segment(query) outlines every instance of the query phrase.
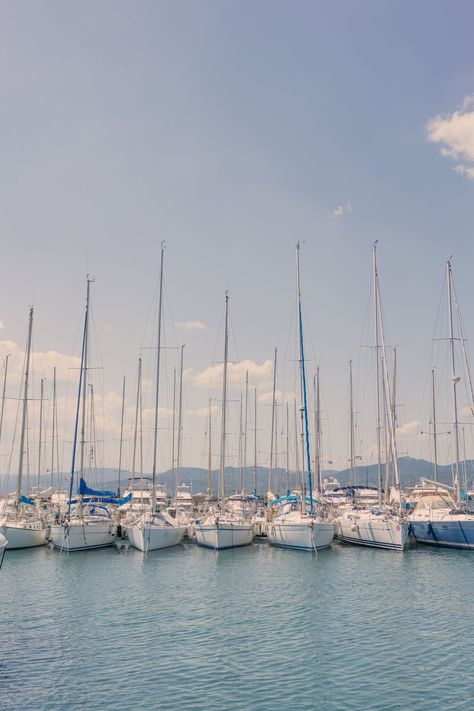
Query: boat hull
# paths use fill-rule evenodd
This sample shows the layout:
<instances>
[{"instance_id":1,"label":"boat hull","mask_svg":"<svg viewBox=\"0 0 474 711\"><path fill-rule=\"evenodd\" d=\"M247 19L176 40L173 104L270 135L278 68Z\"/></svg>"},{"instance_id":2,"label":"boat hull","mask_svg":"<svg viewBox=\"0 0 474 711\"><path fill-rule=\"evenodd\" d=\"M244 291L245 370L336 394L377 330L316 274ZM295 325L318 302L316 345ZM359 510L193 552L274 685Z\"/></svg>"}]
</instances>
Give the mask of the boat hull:
<instances>
[{"instance_id":1,"label":"boat hull","mask_svg":"<svg viewBox=\"0 0 474 711\"><path fill-rule=\"evenodd\" d=\"M432 521L427 520L423 521L411 521L411 529L417 542L442 547L447 547L474 550L474 520Z\"/></svg>"},{"instance_id":2,"label":"boat hull","mask_svg":"<svg viewBox=\"0 0 474 711\"><path fill-rule=\"evenodd\" d=\"M72 523L70 524L55 524L51 525L49 539L52 544L57 548L62 551L70 552L100 548L112 545L116 538L116 526L111 523Z\"/></svg>"},{"instance_id":3,"label":"boat hull","mask_svg":"<svg viewBox=\"0 0 474 711\"><path fill-rule=\"evenodd\" d=\"M46 530L44 526L35 524L16 525L13 522L4 524L0 528L0 532L7 540L7 550L43 546L46 542Z\"/></svg>"},{"instance_id":4,"label":"boat hull","mask_svg":"<svg viewBox=\"0 0 474 711\"><path fill-rule=\"evenodd\" d=\"M0 535L0 568L1 568L3 561L4 556L7 545L7 541L5 537L1 534Z\"/></svg>"},{"instance_id":5,"label":"boat hull","mask_svg":"<svg viewBox=\"0 0 474 711\"><path fill-rule=\"evenodd\" d=\"M130 543L134 548L144 552L166 548L179 545L182 541L186 531L186 526L164 526L146 525L138 526L129 526L125 529Z\"/></svg>"},{"instance_id":6,"label":"boat hull","mask_svg":"<svg viewBox=\"0 0 474 711\"><path fill-rule=\"evenodd\" d=\"M337 536L342 542L371 547L403 551L406 546L410 530L410 524L407 522L400 522L396 520L379 520L375 519L365 520L359 518L349 519L340 518L337 524Z\"/></svg>"},{"instance_id":7,"label":"boat hull","mask_svg":"<svg viewBox=\"0 0 474 711\"><path fill-rule=\"evenodd\" d=\"M271 544L287 548L308 551L316 551L328 548L331 544L334 537L334 523L278 523L278 521L273 521L267 525L267 535Z\"/></svg>"},{"instance_id":8,"label":"boat hull","mask_svg":"<svg viewBox=\"0 0 474 711\"><path fill-rule=\"evenodd\" d=\"M254 532L252 524L229 523L225 523L203 524L199 523L195 523L195 532L196 542L200 545L204 547L216 550L245 546L251 544L254 536Z\"/></svg>"}]
</instances>

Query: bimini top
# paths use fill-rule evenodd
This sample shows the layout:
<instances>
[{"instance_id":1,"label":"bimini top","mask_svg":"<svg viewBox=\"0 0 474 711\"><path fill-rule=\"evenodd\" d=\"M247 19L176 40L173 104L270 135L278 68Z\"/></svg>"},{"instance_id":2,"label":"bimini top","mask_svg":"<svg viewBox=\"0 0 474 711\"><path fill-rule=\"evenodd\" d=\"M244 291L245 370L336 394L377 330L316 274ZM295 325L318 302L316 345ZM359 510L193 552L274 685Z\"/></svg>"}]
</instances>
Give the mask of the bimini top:
<instances>
[{"instance_id":1,"label":"bimini top","mask_svg":"<svg viewBox=\"0 0 474 711\"><path fill-rule=\"evenodd\" d=\"M271 506L278 503L290 502L299 502L302 500L302 496L293 495L286 495L273 500L270 503ZM313 497L312 502L315 503L322 503L319 499ZM305 495L304 501L311 503L311 498Z\"/></svg>"}]
</instances>

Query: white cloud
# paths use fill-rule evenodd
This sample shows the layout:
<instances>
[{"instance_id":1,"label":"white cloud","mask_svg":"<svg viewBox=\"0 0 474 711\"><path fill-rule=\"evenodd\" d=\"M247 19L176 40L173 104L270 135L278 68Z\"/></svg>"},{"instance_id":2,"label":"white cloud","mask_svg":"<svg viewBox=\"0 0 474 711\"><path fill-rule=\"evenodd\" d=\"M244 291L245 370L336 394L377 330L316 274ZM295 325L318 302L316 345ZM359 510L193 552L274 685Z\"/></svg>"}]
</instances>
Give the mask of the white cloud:
<instances>
[{"instance_id":1,"label":"white cloud","mask_svg":"<svg viewBox=\"0 0 474 711\"><path fill-rule=\"evenodd\" d=\"M396 434L404 436L413 436L421 434L422 423L416 420L411 421L406 423L400 427L397 427Z\"/></svg>"},{"instance_id":2,"label":"white cloud","mask_svg":"<svg viewBox=\"0 0 474 711\"><path fill-rule=\"evenodd\" d=\"M240 384L245 377L245 371L248 370L249 374L249 381L253 385L268 386L272 381L272 376L273 364L271 360L267 360L260 364L250 360L244 360L240 362L228 364L228 384L233 385ZM186 379L190 380L198 387L207 387L216 386L221 383L223 375L223 364L219 363L209 367L196 375L192 369L188 369L185 374Z\"/></svg>"},{"instance_id":3,"label":"white cloud","mask_svg":"<svg viewBox=\"0 0 474 711\"><path fill-rule=\"evenodd\" d=\"M280 390L276 390L275 395L276 404L280 404L288 402L294 402L296 395L294 392L283 392ZM272 404L273 396L273 390L270 390L261 394L258 398L258 401L263 404Z\"/></svg>"},{"instance_id":4,"label":"white cloud","mask_svg":"<svg viewBox=\"0 0 474 711\"><path fill-rule=\"evenodd\" d=\"M37 352L33 351L31 357L34 370L42 376L52 377L54 366L57 370L57 382L67 382L76 381L78 377L77 371L80 366L80 358L63 354L53 350L43 352L39 351ZM0 342L0 359L2 362L7 354L10 355L8 369L8 377L15 378L21 377L24 364L25 352L13 341L6 340Z\"/></svg>"},{"instance_id":5,"label":"white cloud","mask_svg":"<svg viewBox=\"0 0 474 711\"><path fill-rule=\"evenodd\" d=\"M5 327L5 326L4 322L0 320L0 330L4 329Z\"/></svg>"},{"instance_id":6,"label":"white cloud","mask_svg":"<svg viewBox=\"0 0 474 711\"><path fill-rule=\"evenodd\" d=\"M428 120L426 127L429 141L440 145L440 154L457 161L454 167L455 171L474 180L474 95L466 96L461 107L452 113L444 116L438 115Z\"/></svg>"},{"instance_id":7,"label":"white cloud","mask_svg":"<svg viewBox=\"0 0 474 711\"><path fill-rule=\"evenodd\" d=\"M197 321L182 321L176 322L177 328L185 330L206 330L206 325L200 321L196 320Z\"/></svg>"},{"instance_id":8,"label":"white cloud","mask_svg":"<svg viewBox=\"0 0 474 711\"><path fill-rule=\"evenodd\" d=\"M209 407L201 407L203 408L192 409L185 412L186 415L200 417L209 417ZM220 412L220 408L216 405L212 405L210 409L211 411L211 416L215 416Z\"/></svg>"},{"instance_id":9,"label":"white cloud","mask_svg":"<svg viewBox=\"0 0 474 711\"><path fill-rule=\"evenodd\" d=\"M332 213L334 217L341 217L345 215L351 214L352 210L352 206L351 203L347 203L344 205L340 205L334 209Z\"/></svg>"}]
</instances>

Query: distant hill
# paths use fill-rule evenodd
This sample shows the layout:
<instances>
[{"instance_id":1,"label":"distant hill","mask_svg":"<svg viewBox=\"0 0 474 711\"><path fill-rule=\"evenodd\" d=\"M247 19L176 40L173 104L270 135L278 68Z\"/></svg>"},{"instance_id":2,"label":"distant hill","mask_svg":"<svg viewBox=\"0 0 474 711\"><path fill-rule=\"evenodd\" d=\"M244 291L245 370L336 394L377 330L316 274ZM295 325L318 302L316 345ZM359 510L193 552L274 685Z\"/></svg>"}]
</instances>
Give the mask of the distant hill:
<instances>
[{"instance_id":1,"label":"distant hill","mask_svg":"<svg viewBox=\"0 0 474 711\"><path fill-rule=\"evenodd\" d=\"M402 487L415 485L421 477L433 478L433 464L426 460L407 457L399 457L399 468ZM200 468L184 467L179 481L190 485L194 493L207 491L208 471ZM117 490L118 480L118 473L116 469L106 468L85 476L89 485L105 489ZM356 482L362 485L376 485L377 465L373 465L356 467ZM226 470L226 490L230 493L241 489L241 472L237 469L229 466ZM286 472L281 468L272 471L271 489L275 492L284 492L286 488ZM268 488L268 467L257 467L257 492L264 495ZM170 494L174 493L175 485L175 475L172 470L157 474L157 483L163 483ZM324 470L323 478L334 477L344 486L350 482L350 470L346 469L342 471L332 470ZM442 483L452 484L452 465L438 466L438 480ZM467 480L470 487L474 479L474 460L469 460L461 464L461 477L465 468ZM15 488L14 476L10 475L9 481L6 476L0 476L0 493L6 493L6 487L11 491ZM245 488L253 492L254 484L254 476L253 467L247 467L245 474ZM217 494L218 471L214 470L212 474L212 492ZM131 472L126 471L121 474L121 490L125 489ZM290 489L298 486L298 475L294 472L290 472ZM67 474L59 474L60 486L66 487L69 478ZM43 475L41 479L41 486L47 487L50 483L50 475ZM30 477L31 485L36 485L37 477ZM386 478L382 464L382 479ZM25 476L25 489L29 486Z\"/></svg>"}]
</instances>

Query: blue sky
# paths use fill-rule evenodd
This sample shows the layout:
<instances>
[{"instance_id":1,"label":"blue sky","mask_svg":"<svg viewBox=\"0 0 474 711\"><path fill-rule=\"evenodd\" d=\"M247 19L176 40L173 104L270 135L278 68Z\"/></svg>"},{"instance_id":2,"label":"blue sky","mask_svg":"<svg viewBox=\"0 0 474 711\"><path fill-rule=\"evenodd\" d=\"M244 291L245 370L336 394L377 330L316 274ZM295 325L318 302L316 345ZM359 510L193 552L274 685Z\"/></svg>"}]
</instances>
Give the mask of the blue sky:
<instances>
[{"instance_id":1,"label":"blue sky","mask_svg":"<svg viewBox=\"0 0 474 711\"><path fill-rule=\"evenodd\" d=\"M301 238L303 292L312 370L320 364L325 406L324 419L326 456L342 465L347 457L347 362L351 357L364 374L369 335L363 335L370 289L371 244L378 238L384 308L392 345L399 345L400 425L426 421L431 342L446 260L451 254L468 337L474 333L470 300L473 253L473 182L468 172L474 161L472 110L465 98L474 94L473 6L468 2L135 2L0 2L0 143L3 169L0 175L0 227L3 243L0 319L5 352L24 343L28 305L35 303L35 350L77 356L86 272L96 275L93 291L95 319L103 369L102 398L105 413L104 462L114 463L117 449L117 401L122 374L126 373L132 390L139 345L150 345L149 314L157 284L161 240L166 240L167 346L187 343L184 433L184 464L202 464L205 418L193 413L207 406L210 391L194 379L221 356L224 291L230 290L235 360L247 360L259 366L249 381L268 393L268 367L261 367L278 345L282 360L281 388L293 390L294 244ZM358 406L362 452L371 449L373 417L367 374L358 378ZM415 436L416 425L399 449L414 455L430 453L426 438ZM262 405L261 462L269 448L268 406ZM168 409L174 350L168 352L162 406ZM37 358L36 383L43 374L50 384L52 359ZM166 467L169 432L164 419L162 467ZM200 321L205 329L184 330L173 323ZM12 377L9 387L15 393L19 387Z\"/></svg>"}]
</instances>

